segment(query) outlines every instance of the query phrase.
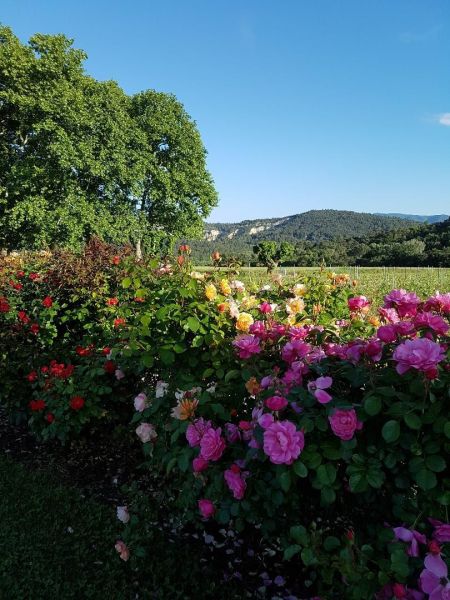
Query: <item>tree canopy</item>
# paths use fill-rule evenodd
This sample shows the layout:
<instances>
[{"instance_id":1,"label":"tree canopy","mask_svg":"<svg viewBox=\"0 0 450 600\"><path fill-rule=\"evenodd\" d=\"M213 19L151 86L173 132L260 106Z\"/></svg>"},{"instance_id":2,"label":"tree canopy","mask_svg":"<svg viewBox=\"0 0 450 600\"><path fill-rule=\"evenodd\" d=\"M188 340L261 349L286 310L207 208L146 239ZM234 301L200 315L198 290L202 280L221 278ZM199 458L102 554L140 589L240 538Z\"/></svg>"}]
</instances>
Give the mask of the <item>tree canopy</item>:
<instances>
[{"instance_id":1,"label":"tree canopy","mask_svg":"<svg viewBox=\"0 0 450 600\"><path fill-rule=\"evenodd\" d=\"M73 41L62 35L35 34L25 45L6 27L0 27L0 246L10 248L41 248L56 245L77 248L93 235L118 243L142 243L155 249L162 243L183 236L193 237L201 231L203 220L218 201L210 173L206 170L206 152L195 123L174 96L149 90L129 97L114 81L100 82L88 75L84 70L85 53L73 47Z\"/></svg>"}]
</instances>

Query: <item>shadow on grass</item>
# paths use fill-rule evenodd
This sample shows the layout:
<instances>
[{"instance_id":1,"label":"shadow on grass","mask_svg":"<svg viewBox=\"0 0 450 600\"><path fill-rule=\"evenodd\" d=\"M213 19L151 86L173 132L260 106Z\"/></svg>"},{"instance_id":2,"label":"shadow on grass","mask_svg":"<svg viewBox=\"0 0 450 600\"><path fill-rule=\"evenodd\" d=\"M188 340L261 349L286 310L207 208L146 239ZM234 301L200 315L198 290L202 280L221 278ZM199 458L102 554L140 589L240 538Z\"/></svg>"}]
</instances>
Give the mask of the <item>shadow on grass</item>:
<instances>
[{"instance_id":1,"label":"shadow on grass","mask_svg":"<svg viewBox=\"0 0 450 600\"><path fill-rule=\"evenodd\" d=\"M119 560L114 548L114 542L121 533L112 508L82 497L78 490L58 485L49 474L29 471L25 467L0 456L0 600L54 600L78 599L125 600L138 598L148 600L241 598L246 596L221 583L220 573L213 573L214 565L201 566L198 550L186 544L169 544L161 532L156 533L149 548L148 557L143 562L145 568L138 573L133 567L133 561L125 564Z\"/></svg>"}]
</instances>

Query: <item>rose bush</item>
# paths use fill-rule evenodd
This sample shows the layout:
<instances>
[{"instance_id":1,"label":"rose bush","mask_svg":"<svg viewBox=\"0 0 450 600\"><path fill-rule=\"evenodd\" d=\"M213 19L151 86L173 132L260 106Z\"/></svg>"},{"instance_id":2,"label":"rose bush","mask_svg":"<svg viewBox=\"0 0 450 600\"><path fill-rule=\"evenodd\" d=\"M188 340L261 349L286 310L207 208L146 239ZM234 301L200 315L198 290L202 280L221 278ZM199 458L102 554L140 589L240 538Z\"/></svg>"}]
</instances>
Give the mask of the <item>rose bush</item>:
<instances>
[{"instance_id":1,"label":"rose bush","mask_svg":"<svg viewBox=\"0 0 450 600\"><path fill-rule=\"evenodd\" d=\"M304 277L295 285L276 278L264 287L248 287L216 266L206 273L193 271L185 244L175 260L137 262L123 252L96 244L82 256L31 256L3 262L0 277L0 347L3 360L1 402L15 418L26 418L37 435L67 440L107 421L113 427L131 420L131 433L144 450L146 466L158 481L160 505L179 523L197 523L199 527L224 526L263 542L287 561L296 561L306 596L329 598L445 598L449 588L445 545L450 541L447 508L450 503L450 480L447 458L450 447L449 392L449 336L450 294L438 294L423 301L412 292L393 290L377 310L365 296L356 296L347 276L322 273ZM130 498L130 506L120 506L119 517L126 527L115 547L123 560L133 562L141 555L140 540L147 535L147 520L139 518L141 500Z\"/></svg>"},{"instance_id":2,"label":"rose bush","mask_svg":"<svg viewBox=\"0 0 450 600\"><path fill-rule=\"evenodd\" d=\"M196 511L203 520L213 520L242 532L257 530L267 543L283 548L285 560L298 560L301 575L313 593L336 598L396 598L446 598L448 583L444 549L434 550L433 559L425 556L425 562L398 538L399 529L418 532L410 539L427 540L430 522L440 522L443 533L449 530L447 508L450 503L450 480L447 459L450 448L449 391L450 377L448 323L450 295L437 295L423 302L413 294L394 289L378 312L379 328L371 332L366 302L349 300L347 320L320 322L316 314L289 321L289 313L247 312L254 319L241 334L238 314L234 315L237 336L232 344L238 363L222 377L216 377L214 388L200 377L186 381L174 371L164 396L157 398L150 385L145 391L148 405L133 419L153 424L158 437L144 444L150 467L171 474L169 487L176 500L174 507L185 520L194 520ZM138 546L136 529L129 525L123 537ZM222 298L205 288L212 301L221 303Z\"/></svg>"}]
</instances>

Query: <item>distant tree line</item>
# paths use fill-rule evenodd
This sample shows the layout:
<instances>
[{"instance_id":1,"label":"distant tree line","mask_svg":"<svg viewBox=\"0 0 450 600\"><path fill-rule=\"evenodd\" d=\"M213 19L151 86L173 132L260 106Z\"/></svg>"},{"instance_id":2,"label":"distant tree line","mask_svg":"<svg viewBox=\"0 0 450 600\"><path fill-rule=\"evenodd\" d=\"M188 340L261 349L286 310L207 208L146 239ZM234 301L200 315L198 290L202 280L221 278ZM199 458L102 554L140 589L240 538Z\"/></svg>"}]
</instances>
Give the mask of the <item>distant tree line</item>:
<instances>
[{"instance_id":1,"label":"distant tree line","mask_svg":"<svg viewBox=\"0 0 450 600\"><path fill-rule=\"evenodd\" d=\"M334 239L317 242L306 240L300 240L294 243L289 241L263 241L256 244L234 240L218 243L202 241L196 241L192 243L194 261L200 264L208 264L210 260L210 252L213 247L221 253L224 261L231 258L238 259L242 264L262 265L272 268L277 265L288 266L315 266L323 263L336 266L358 265L365 266L433 266L450 267L450 219L444 222L428 225L417 225L407 228L402 228L363 237L338 237Z\"/></svg>"}]
</instances>

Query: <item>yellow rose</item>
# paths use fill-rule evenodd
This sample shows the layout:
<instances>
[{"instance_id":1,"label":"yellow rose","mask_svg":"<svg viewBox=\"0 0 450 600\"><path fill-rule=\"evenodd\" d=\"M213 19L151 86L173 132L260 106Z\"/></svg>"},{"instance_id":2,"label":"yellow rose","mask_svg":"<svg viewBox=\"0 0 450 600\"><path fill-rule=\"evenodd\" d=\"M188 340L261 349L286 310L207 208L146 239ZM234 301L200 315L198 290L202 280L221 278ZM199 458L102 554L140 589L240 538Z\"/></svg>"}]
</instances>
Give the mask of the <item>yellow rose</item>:
<instances>
[{"instance_id":1,"label":"yellow rose","mask_svg":"<svg viewBox=\"0 0 450 600\"><path fill-rule=\"evenodd\" d=\"M380 321L378 317L374 316L373 316L368 319L368 322L375 327L379 327L380 325Z\"/></svg>"},{"instance_id":2,"label":"yellow rose","mask_svg":"<svg viewBox=\"0 0 450 600\"><path fill-rule=\"evenodd\" d=\"M300 283L296 283L292 289L292 291L295 295L296 296L303 296L307 293L307 289L305 285Z\"/></svg>"},{"instance_id":3,"label":"yellow rose","mask_svg":"<svg viewBox=\"0 0 450 600\"><path fill-rule=\"evenodd\" d=\"M214 300L217 296L217 290L213 283L206 285L205 290L205 294L206 298L210 301Z\"/></svg>"},{"instance_id":4,"label":"yellow rose","mask_svg":"<svg viewBox=\"0 0 450 600\"><path fill-rule=\"evenodd\" d=\"M222 294L226 296L230 295L232 291L229 283L226 279L222 279L220 282L220 290Z\"/></svg>"},{"instance_id":5,"label":"yellow rose","mask_svg":"<svg viewBox=\"0 0 450 600\"><path fill-rule=\"evenodd\" d=\"M287 301L286 305L286 309L289 314L297 314L303 311L305 307L305 303L304 302L301 298L297 297L296 298L290 299Z\"/></svg>"},{"instance_id":6,"label":"yellow rose","mask_svg":"<svg viewBox=\"0 0 450 600\"><path fill-rule=\"evenodd\" d=\"M247 296L242 299L241 303L241 307L245 309L250 309L255 307L258 303L258 301L256 297L252 296Z\"/></svg>"},{"instance_id":7,"label":"yellow rose","mask_svg":"<svg viewBox=\"0 0 450 600\"><path fill-rule=\"evenodd\" d=\"M294 314L290 314L287 319L287 323L291 326L295 325L296 321L296 315Z\"/></svg>"},{"instance_id":8,"label":"yellow rose","mask_svg":"<svg viewBox=\"0 0 450 600\"><path fill-rule=\"evenodd\" d=\"M254 321L252 316L248 313L242 312L244 313L240 313L237 319L236 324L236 328L240 331L247 332L249 329L250 325L252 325Z\"/></svg>"}]
</instances>

